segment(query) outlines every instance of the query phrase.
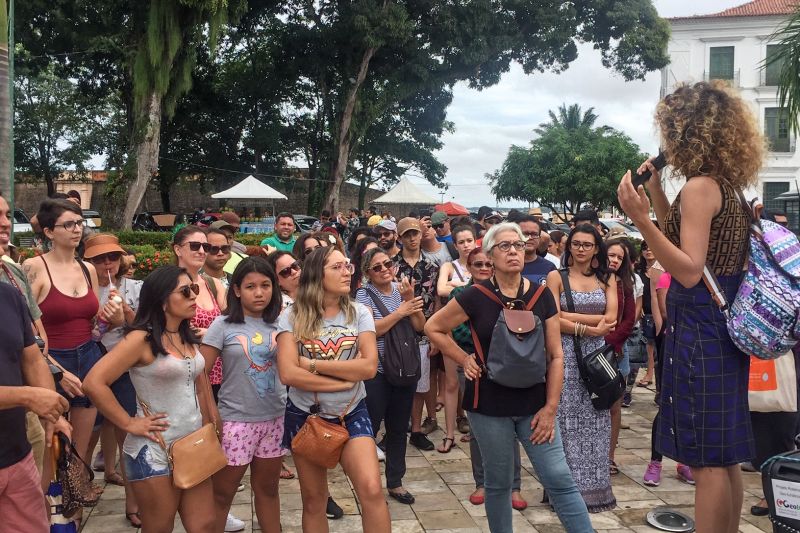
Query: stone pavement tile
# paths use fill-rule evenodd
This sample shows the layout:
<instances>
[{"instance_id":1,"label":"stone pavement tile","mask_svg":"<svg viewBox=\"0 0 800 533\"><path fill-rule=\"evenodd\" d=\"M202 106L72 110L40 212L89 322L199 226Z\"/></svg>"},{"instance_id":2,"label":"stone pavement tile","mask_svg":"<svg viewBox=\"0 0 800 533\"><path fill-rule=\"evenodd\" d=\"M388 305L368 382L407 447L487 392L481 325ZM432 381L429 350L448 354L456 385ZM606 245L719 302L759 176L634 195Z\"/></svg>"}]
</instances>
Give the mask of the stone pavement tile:
<instances>
[{"instance_id":1,"label":"stone pavement tile","mask_svg":"<svg viewBox=\"0 0 800 533\"><path fill-rule=\"evenodd\" d=\"M538 533L565 533L565 529L558 523L556 524L543 524L541 525L535 524L535 527Z\"/></svg>"},{"instance_id":2,"label":"stone pavement tile","mask_svg":"<svg viewBox=\"0 0 800 533\"><path fill-rule=\"evenodd\" d=\"M754 473L742 472L742 477L743 485L745 490L754 490L759 492L763 490L762 478L760 473Z\"/></svg>"},{"instance_id":3,"label":"stone pavement tile","mask_svg":"<svg viewBox=\"0 0 800 533\"><path fill-rule=\"evenodd\" d=\"M744 533L761 533L762 531L758 527L747 522L740 522L739 527L739 532Z\"/></svg>"},{"instance_id":4,"label":"stone pavement tile","mask_svg":"<svg viewBox=\"0 0 800 533\"><path fill-rule=\"evenodd\" d=\"M468 514L474 518L477 517L486 517L485 505L474 505L467 499L460 500L460 505L465 509Z\"/></svg>"},{"instance_id":5,"label":"stone pavement tile","mask_svg":"<svg viewBox=\"0 0 800 533\"><path fill-rule=\"evenodd\" d=\"M464 451L457 446L454 446L449 453L439 453L436 449L429 451L425 451L421 452L426 459L431 462L444 461L456 459L468 459L469 457ZM438 447L438 443L435 440L434 442ZM461 445L465 445L465 443L460 443Z\"/></svg>"},{"instance_id":6,"label":"stone pavement tile","mask_svg":"<svg viewBox=\"0 0 800 533\"><path fill-rule=\"evenodd\" d=\"M390 516L392 520L412 520L416 521L416 515L410 505L402 504L393 499L392 499L387 496L387 501L388 503ZM419 495L415 495L415 499L419 499Z\"/></svg>"},{"instance_id":7,"label":"stone pavement tile","mask_svg":"<svg viewBox=\"0 0 800 533\"><path fill-rule=\"evenodd\" d=\"M635 501L639 500L650 499L654 496L648 490L637 484L632 485L634 486L624 485L619 485L615 484L613 487L613 492L619 504L623 502Z\"/></svg>"},{"instance_id":8,"label":"stone pavement tile","mask_svg":"<svg viewBox=\"0 0 800 533\"><path fill-rule=\"evenodd\" d=\"M422 481L414 481L404 482L404 487L415 496L419 494L444 492L448 490L447 485L441 480L434 481L430 480L426 480Z\"/></svg>"},{"instance_id":9,"label":"stone pavement tile","mask_svg":"<svg viewBox=\"0 0 800 533\"><path fill-rule=\"evenodd\" d=\"M512 525L514 533L541 533L547 531L542 527L550 527L547 525L543 526L530 524L521 514L515 513L512 517ZM489 533L488 520L484 517L476 517L474 520L482 532ZM564 533L564 528L551 530L553 532ZM561 528L560 524L559 526L554 526Z\"/></svg>"},{"instance_id":10,"label":"stone pavement tile","mask_svg":"<svg viewBox=\"0 0 800 533\"><path fill-rule=\"evenodd\" d=\"M439 474L444 481L448 484L468 484L474 482L474 478L472 473L470 469L470 471L452 472L444 472Z\"/></svg>"},{"instance_id":11,"label":"stone pavement tile","mask_svg":"<svg viewBox=\"0 0 800 533\"><path fill-rule=\"evenodd\" d=\"M694 491L668 491L659 493L657 495L660 499L664 501L667 506L694 506L695 495Z\"/></svg>"},{"instance_id":12,"label":"stone pavement tile","mask_svg":"<svg viewBox=\"0 0 800 533\"><path fill-rule=\"evenodd\" d=\"M769 517L758 517L750 515L748 510L747 514L742 516L742 519L740 523L740 528L742 523L747 523L756 527L758 531L771 532L772 530L772 524Z\"/></svg>"},{"instance_id":13,"label":"stone pavement tile","mask_svg":"<svg viewBox=\"0 0 800 533\"><path fill-rule=\"evenodd\" d=\"M300 493L280 493L280 502L281 512L285 511L294 510L302 510L302 499Z\"/></svg>"},{"instance_id":14,"label":"stone pavement tile","mask_svg":"<svg viewBox=\"0 0 800 533\"><path fill-rule=\"evenodd\" d=\"M392 520L391 524L393 533L424 533L425 531L417 520L413 519L414 520Z\"/></svg>"},{"instance_id":15,"label":"stone pavement tile","mask_svg":"<svg viewBox=\"0 0 800 533\"><path fill-rule=\"evenodd\" d=\"M463 459L450 459L442 461L438 461L431 463L426 462L425 467L432 467L437 473L452 472L469 472L471 475L472 469L471 464L471 460L467 458ZM407 465L408 469L412 467Z\"/></svg>"},{"instance_id":16,"label":"stone pavement tile","mask_svg":"<svg viewBox=\"0 0 800 533\"><path fill-rule=\"evenodd\" d=\"M623 525L618 517L611 511L606 512L590 514L590 517L593 527L599 530L602 529L614 529L622 527Z\"/></svg>"},{"instance_id":17,"label":"stone pavement tile","mask_svg":"<svg viewBox=\"0 0 800 533\"><path fill-rule=\"evenodd\" d=\"M426 468L430 467L430 463L424 457L420 456L409 456L407 455L405 460L407 469L416 468Z\"/></svg>"},{"instance_id":18,"label":"stone pavement tile","mask_svg":"<svg viewBox=\"0 0 800 533\"><path fill-rule=\"evenodd\" d=\"M279 491L281 494L288 493L295 493L299 494L300 492L299 480L297 478L289 480L280 480L279 485Z\"/></svg>"},{"instance_id":19,"label":"stone pavement tile","mask_svg":"<svg viewBox=\"0 0 800 533\"><path fill-rule=\"evenodd\" d=\"M665 506L665 503L662 499L653 499L643 500L621 501L618 500L618 510L638 509L642 509L649 511L657 507ZM648 492L647 496L652 497ZM616 514L617 510L614 511Z\"/></svg>"},{"instance_id":20,"label":"stone pavement tile","mask_svg":"<svg viewBox=\"0 0 800 533\"><path fill-rule=\"evenodd\" d=\"M475 490L474 482L470 484L455 484L449 485L449 488L454 495L460 500L466 500Z\"/></svg>"},{"instance_id":21,"label":"stone pavement tile","mask_svg":"<svg viewBox=\"0 0 800 533\"><path fill-rule=\"evenodd\" d=\"M560 524L558 517L549 507L530 507L521 512L521 513L525 518L529 522L541 530L540 525L551 524Z\"/></svg>"},{"instance_id":22,"label":"stone pavement tile","mask_svg":"<svg viewBox=\"0 0 800 533\"><path fill-rule=\"evenodd\" d=\"M92 514L85 518L85 524L80 531L83 533L116 533L137 531L131 527L129 523L125 518L124 514L100 514L96 515Z\"/></svg>"},{"instance_id":23,"label":"stone pavement tile","mask_svg":"<svg viewBox=\"0 0 800 533\"><path fill-rule=\"evenodd\" d=\"M329 482L328 485L330 494L336 501L340 498L352 497L353 493L352 489L349 483L346 480L342 482Z\"/></svg>"},{"instance_id":24,"label":"stone pavement tile","mask_svg":"<svg viewBox=\"0 0 800 533\"><path fill-rule=\"evenodd\" d=\"M446 492L421 494L415 496L415 503L410 506L415 513L429 511L455 509L462 509L461 504L452 492L446 490Z\"/></svg>"},{"instance_id":25,"label":"stone pavement tile","mask_svg":"<svg viewBox=\"0 0 800 533\"><path fill-rule=\"evenodd\" d=\"M416 512L419 521L426 530L433 529L443 529L472 528L476 527L475 521L468 515L464 509L447 509L449 510L429 511Z\"/></svg>"},{"instance_id":26,"label":"stone pavement tile","mask_svg":"<svg viewBox=\"0 0 800 533\"><path fill-rule=\"evenodd\" d=\"M647 525L646 516L653 508L643 508L639 509L632 509L621 511L613 511L620 524L627 527L639 525Z\"/></svg>"},{"instance_id":27,"label":"stone pavement tile","mask_svg":"<svg viewBox=\"0 0 800 533\"><path fill-rule=\"evenodd\" d=\"M330 533L351 533L363 530L362 523L360 515L346 515L342 518L337 520L328 520L329 529Z\"/></svg>"},{"instance_id":28,"label":"stone pavement tile","mask_svg":"<svg viewBox=\"0 0 800 533\"><path fill-rule=\"evenodd\" d=\"M287 527L302 527L302 510L281 510L281 515L280 519L285 532Z\"/></svg>"},{"instance_id":29,"label":"stone pavement tile","mask_svg":"<svg viewBox=\"0 0 800 533\"><path fill-rule=\"evenodd\" d=\"M434 481L439 480L440 478L436 471L432 469L430 464L425 468L408 468L403 479L404 484L410 481L423 481L427 480Z\"/></svg>"},{"instance_id":30,"label":"stone pavement tile","mask_svg":"<svg viewBox=\"0 0 800 533\"><path fill-rule=\"evenodd\" d=\"M102 496L102 500L124 500L125 496L124 487L119 486L111 484L105 484ZM98 483L102 486L104 484Z\"/></svg>"}]
</instances>

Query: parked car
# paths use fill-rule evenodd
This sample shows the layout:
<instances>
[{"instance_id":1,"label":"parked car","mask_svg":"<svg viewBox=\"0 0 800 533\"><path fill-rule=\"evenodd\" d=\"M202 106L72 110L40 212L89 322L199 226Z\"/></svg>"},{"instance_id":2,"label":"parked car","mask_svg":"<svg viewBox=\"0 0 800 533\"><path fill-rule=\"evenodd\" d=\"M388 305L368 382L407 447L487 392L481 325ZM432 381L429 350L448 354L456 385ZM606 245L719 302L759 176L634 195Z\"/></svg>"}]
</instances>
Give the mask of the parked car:
<instances>
[{"instance_id":1,"label":"parked car","mask_svg":"<svg viewBox=\"0 0 800 533\"><path fill-rule=\"evenodd\" d=\"M29 219L22 209L16 208L14 210L14 214L13 233L33 232L32 227Z\"/></svg>"},{"instance_id":2,"label":"parked car","mask_svg":"<svg viewBox=\"0 0 800 533\"><path fill-rule=\"evenodd\" d=\"M644 240L638 229L631 225L616 219L600 219L600 223L610 232L616 228L620 228L625 235L631 238L639 240Z\"/></svg>"},{"instance_id":3,"label":"parked car","mask_svg":"<svg viewBox=\"0 0 800 533\"><path fill-rule=\"evenodd\" d=\"M83 209L82 212L83 217L86 221L87 227L92 228L98 228L102 226L102 220L101 216L99 212L95 210Z\"/></svg>"},{"instance_id":4,"label":"parked car","mask_svg":"<svg viewBox=\"0 0 800 533\"><path fill-rule=\"evenodd\" d=\"M318 221L318 218L312 216L306 215L293 215L298 231L303 232L309 232L314 223Z\"/></svg>"}]
</instances>

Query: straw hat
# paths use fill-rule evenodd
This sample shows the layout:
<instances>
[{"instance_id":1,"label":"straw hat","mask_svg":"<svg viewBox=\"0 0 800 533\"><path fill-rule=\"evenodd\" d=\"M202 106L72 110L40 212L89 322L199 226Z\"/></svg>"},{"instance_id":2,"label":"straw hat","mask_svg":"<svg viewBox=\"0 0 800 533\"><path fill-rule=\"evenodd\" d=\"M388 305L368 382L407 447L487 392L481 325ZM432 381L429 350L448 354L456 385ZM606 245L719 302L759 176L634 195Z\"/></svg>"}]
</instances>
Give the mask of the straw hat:
<instances>
[{"instance_id":1,"label":"straw hat","mask_svg":"<svg viewBox=\"0 0 800 533\"><path fill-rule=\"evenodd\" d=\"M119 245L119 241L117 237L111 234L103 233L93 235L85 240L85 245L84 258L88 259L108 253L118 252L124 255L127 252Z\"/></svg>"}]
</instances>

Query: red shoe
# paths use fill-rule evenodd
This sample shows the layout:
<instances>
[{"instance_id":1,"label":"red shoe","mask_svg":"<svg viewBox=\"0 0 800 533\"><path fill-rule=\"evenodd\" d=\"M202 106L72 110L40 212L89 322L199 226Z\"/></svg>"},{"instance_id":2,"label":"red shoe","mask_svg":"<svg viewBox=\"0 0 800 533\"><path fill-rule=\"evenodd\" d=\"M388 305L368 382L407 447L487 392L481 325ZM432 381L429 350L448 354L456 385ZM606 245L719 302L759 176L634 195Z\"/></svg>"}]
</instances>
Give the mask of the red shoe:
<instances>
[{"instance_id":1,"label":"red shoe","mask_svg":"<svg viewBox=\"0 0 800 533\"><path fill-rule=\"evenodd\" d=\"M512 508L516 510L521 511L527 508L528 504L526 500L525 500L520 496L519 495L519 499L514 499L514 495L512 493Z\"/></svg>"},{"instance_id":2,"label":"red shoe","mask_svg":"<svg viewBox=\"0 0 800 533\"><path fill-rule=\"evenodd\" d=\"M469 497L469 502L474 505L478 506L479 505L483 505L485 501L485 497L483 493L479 493L477 489L476 491L472 493Z\"/></svg>"}]
</instances>

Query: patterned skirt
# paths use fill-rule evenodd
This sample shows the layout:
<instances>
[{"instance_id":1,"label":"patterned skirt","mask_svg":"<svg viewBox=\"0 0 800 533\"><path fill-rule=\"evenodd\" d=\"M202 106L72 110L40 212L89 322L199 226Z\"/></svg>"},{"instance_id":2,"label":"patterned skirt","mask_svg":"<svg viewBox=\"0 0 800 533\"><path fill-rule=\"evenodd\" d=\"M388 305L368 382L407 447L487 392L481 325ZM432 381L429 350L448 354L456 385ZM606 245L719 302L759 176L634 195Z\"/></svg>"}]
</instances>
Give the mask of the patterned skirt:
<instances>
[{"instance_id":1,"label":"patterned skirt","mask_svg":"<svg viewBox=\"0 0 800 533\"><path fill-rule=\"evenodd\" d=\"M668 327L664 343L663 366L656 446L657 450L664 455L689 466L727 466L749 461L754 457L754 444L748 402L749 357L740 351L732 342L727 331L725 318L711 298L710 293L702 281L693 288L685 288L673 278L667 297L667 315ZM741 281L741 276L720 276L719 283L731 302Z\"/></svg>"}]
</instances>

